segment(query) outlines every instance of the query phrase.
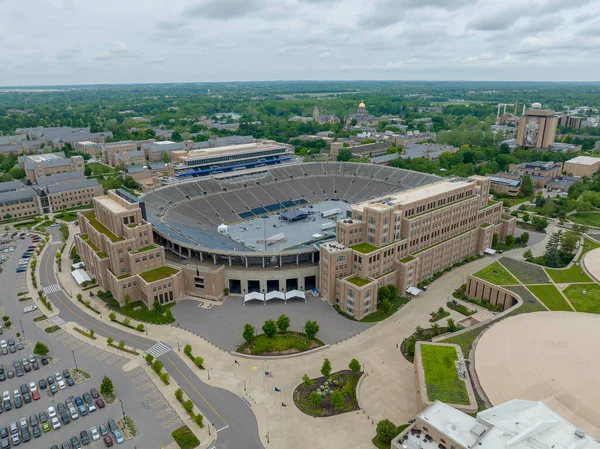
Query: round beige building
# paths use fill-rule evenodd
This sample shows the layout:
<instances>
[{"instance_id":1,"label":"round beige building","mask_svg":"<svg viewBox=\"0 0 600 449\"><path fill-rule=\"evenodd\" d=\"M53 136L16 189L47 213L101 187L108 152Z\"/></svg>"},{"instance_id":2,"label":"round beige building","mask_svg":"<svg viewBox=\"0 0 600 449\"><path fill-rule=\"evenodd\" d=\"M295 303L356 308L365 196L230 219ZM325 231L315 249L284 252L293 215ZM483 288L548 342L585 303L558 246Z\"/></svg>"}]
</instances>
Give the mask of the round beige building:
<instances>
[{"instance_id":1,"label":"round beige building","mask_svg":"<svg viewBox=\"0 0 600 449\"><path fill-rule=\"evenodd\" d=\"M596 437L600 437L600 316L582 313L558 312L538 312L515 316L501 321L483 333L475 349L475 368L481 385L492 404L496 405L512 399L543 400L564 417Z\"/></svg>"}]
</instances>

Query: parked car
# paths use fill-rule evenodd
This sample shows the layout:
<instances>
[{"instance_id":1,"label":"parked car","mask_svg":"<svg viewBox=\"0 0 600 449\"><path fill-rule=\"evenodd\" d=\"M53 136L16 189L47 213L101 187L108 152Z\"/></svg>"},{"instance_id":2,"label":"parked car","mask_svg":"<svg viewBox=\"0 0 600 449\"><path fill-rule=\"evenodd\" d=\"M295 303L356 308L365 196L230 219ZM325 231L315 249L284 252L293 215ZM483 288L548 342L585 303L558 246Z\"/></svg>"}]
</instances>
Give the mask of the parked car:
<instances>
[{"instance_id":1,"label":"parked car","mask_svg":"<svg viewBox=\"0 0 600 449\"><path fill-rule=\"evenodd\" d=\"M72 448L75 449L81 449L81 445L77 437L76 436L72 436L70 440Z\"/></svg>"},{"instance_id":2,"label":"parked car","mask_svg":"<svg viewBox=\"0 0 600 449\"><path fill-rule=\"evenodd\" d=\"M66 379L66 382L69 387L70 385L70 387L75 385L75 383L72 377L70 377Z\"/></svg>"},{"instance_id":3,"label":"parked car","mask_svg":"<svg viewBox=\"0 0 600 449\"><path fill-rule=\"evenodd\" d=\"M56 384L52 384L51 386L50 384L50 390L52 394L56 394L58 391L58 386L57 388Z\"/></svg>"},{"instance_id":4,"label":"parked car","mask_svg":"<svg viewBox=\"0 0 600 449\"><path fill-rule=\"evenodd\" d=\"M93 441L99 440L100 436L98 429L96 427L92 427L90 430L90 434Z\"/></svg>"},{"instance_id":5,"label":"parked car","mask_svg":"<svg viewBox=\"0 0 600 449\"><path fill-rule=\"evenodd\" d=\"M55 431L61 428L61 424L57 417L53 417L51 420L52 426Z\"/></svg>"},{"instance_id":6,"label":"parked car","mask_svg":"<svg viewBox=\"0 0 600 449\"><path fill-rule=\"evenodd\" d=\"M108 435L108 431L107 427L103 424L102 423L99 427L99 430L102 436L106 436Z\"/></svg>"},{"instance_id":7,"label":"parked car","mask_svg":"<svg viewBox=\"0 0 600 449\"><path fill-rule=\"evenodd\" d=\"M95 399L99 398L99 394L96 388L91 388L90 391L91 396Z\"/></svg>"},{"instance_id":8,"label":"parked car","mask_svg":"<svg viewBox=\"0 0 600 449\"><path fill-rule=\"evenodd\" d=\"M48 422L48 417L45 411L41 411L38 416L39 418L39 422L43 424Z\"/></svg>"},{"instance_id":9,"label":"parked car","mask_svg":"<svg viewBox=\"0 0 600 449\"><path fill-rule=\"evenodd\" d=\"M44 389L46 389L47 385L46 381L44 379L40 379L38 382L39 388L43 390Z\"/></svg>"},{"instance_id":10,"label":"parked car","mask_svg":"<svg viewBox=\"0 0 600 449\"><path fill-rule=\"evenodd\" d=\"M113 434L117 443L118 444L122 444L124 441L124 439L121 434L119 430L117 430L113 432Z\"/></svg>"},{"instance_id":11,"label":"parked car","mask_svg":"<svg viewBox=\"0 0 600 449\"><path fill-rule=\"evenodd\" d=\"M118 428L114 420L110 419L109 421L108 419L108 426L111 432L113 433L116 431L118 431Z\"/></svg>"},{"instance_id":12,"label":"parked car","mask_svg":"<svg viewBox=\"0 0 600 449\"><path fill-rule=\"evenodd\" d=\"M99 409L101 409L105 407L105 404L102 398L97 398L95 401L96 404Z\"/></svg>"},{"instance_id":13,"label":"parked car","mask_svg":"<svg viewBox=\"0 0 600 449\"><path fill-rule=\"evenodd\" d=\"M113 441L110 435L107 435L103 437L103 441L105 445L105 447L112 447L113 445Z\"/></svg>"},{"instance_id":14,"label":"parked car","mask_svg":"<svg viewBox=\"0 0 600 449\"><path fill-rule=\"evenodd\" d=\"M42 431L40 430L39 426L33 426L32 429L32 431L34 438L38 438L39 437L42 435Z\"/></svg>"},{"instance_id":15,"label":"parked car","mask_svg":"<svg viewBox=\"0 0 600 449\"><path fill-rule=\"evenodd\" d=\"M88 433L86 430L82 430L80 433L80 438L82 445L89 445L91 441Z\"/></svg>"}]
</instances>

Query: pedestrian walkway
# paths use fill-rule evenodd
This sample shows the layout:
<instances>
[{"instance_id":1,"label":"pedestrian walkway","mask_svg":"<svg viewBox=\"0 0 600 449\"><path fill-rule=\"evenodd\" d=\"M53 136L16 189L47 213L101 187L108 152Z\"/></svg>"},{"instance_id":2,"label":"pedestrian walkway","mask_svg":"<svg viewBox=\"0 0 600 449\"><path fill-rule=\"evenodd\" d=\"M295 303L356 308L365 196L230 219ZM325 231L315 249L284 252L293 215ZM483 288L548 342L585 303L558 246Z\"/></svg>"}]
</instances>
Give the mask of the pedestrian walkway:
<instances>
[{"instance_id":1,"label":"pedestrian walkway","mask_svg":"<svg viewBox=\"0 0 600 449\"><path fill-rule=\"evenodd\" d=\"M55 323L55 325L60 326L66 323L65 322L62 318L61 318L58 316L49 317L51 318L49 319Z\"/></svg>"},{"instance_id":2,"label":"pedestrian walkway","mask_svg":"<svg viewBox=\"0 0 600 449\"><path fill-rule=\"evenodd\" d=\"M60 283L59 285L58 283L50 286L43 287L43 290L45 294L47 294L60 291L61 289Z\"/></svg>"},{"instance_id":3,"label":"pedestrian walkway","mask_svg":"<svg viewBox=\"0 0 600 449\"><path fill-rule=\"evenodd\" d=\"M170 346L162 342L157 342L156 344L149 348L146 352L146 353L150 354L156 358L158 358L163 355L171 351L172 349Z\"/></svg>"}]
</instances>

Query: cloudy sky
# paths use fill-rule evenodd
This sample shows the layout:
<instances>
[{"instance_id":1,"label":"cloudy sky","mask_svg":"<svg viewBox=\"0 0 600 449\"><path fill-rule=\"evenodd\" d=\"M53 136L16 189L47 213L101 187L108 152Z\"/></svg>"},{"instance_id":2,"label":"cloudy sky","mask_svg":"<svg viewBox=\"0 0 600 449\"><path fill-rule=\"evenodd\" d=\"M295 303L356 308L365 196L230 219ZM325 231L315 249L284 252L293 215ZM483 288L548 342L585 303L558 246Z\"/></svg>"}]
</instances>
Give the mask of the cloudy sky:
<instances>
[{"instance_id":1,"label":"cloudy sky","mask_svg":"<svg viewBox=\"0 0 600 449\"><path fill-rule=\"evenodd\" d=\"M205 0L0 0L0 85L20 85L259 80L332 79L457 80L600 80L600 0Z\"/></svg>"}]
</instances>

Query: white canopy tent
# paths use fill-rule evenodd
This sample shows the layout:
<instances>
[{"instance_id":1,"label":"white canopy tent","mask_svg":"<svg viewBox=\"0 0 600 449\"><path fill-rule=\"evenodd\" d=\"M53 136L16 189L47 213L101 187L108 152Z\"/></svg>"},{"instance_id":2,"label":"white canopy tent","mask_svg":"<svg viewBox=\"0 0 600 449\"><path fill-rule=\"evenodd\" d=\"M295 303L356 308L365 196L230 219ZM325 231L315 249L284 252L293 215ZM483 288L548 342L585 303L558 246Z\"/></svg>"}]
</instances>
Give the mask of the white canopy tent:
<instances>
[{"instance_id":1,"label":"white canopy tent","mask_svg":"<svg viewBox=\"0 0 600 449\"><path fill-rule=\"evenodd\" d=\"M71 273L78 285L80 285L84 282L89 282L92 280L91 279L86 272L82 269L77 269L71 272Z\"/></svg>"},{"instance_id":2,"label":"white canopy tent","mask_svg":"<svg viewBox=\"0 0 600 449\"><path fill-rule=\"evenodd\" d=\"M497 251L491 248L485 248L484 250L484 254L492 255L496 254Z\"/></svg>"},{"instance_id":3,"label":"white canopy tent","mask_svg":"<svg viewBox=\"0 0 600 449\"><path fill-rule=\"evenodd\" d=\"M219 233L224 234L228 234L229 232L228 228L230 228L225 224L220 224L217 229Z\"/></svg>"},{"instance_id":4,"label":"white canopy tent","mask_svg":"<svg viewBox=\"0 0 600 449\"><path fill-rule=\"evenodd\" d=\"M304 299L305 303L306 301L306 296L304 292L299 290L291 290L287 292L286 293L285 295L286 301L292 298L299 298Z\"/></svg>"},{"instance_id":5,"label":"white canopy tent","mask_svg":"<svg viewBox=\"0 0 600 449\"><path fill-rule=\"evenodd\" d=\"M264 303L265 302L265 298L263 294L262 293L254 292L250 292L244 296L244 307L247 301L258 300L263 302Z\"/></svg>"},{"instance_id":6,"label":"white canopy tent","mask_svg":"<svg viewBox=\"0 0 600 449\"><path fill-rule=\"evenodd\" d=\"M280 299L285 301L286 299L286 297L284 293L277 291L270 291L272 292L268 292L265 296L265 301L268 301L272 299Z\"/></svg>"},{"instance_id":7,"label":"white canopy tent","mask_svg":"<svg viewBox=\"0 0 600 449\"><path fill-rule=\"evenodd\" d=\"M416 287L411 286L405 291L409 294L413 296L417 296L418 294L422 292L422 290L421 290Z\"/></svg>"}]
</instances>

